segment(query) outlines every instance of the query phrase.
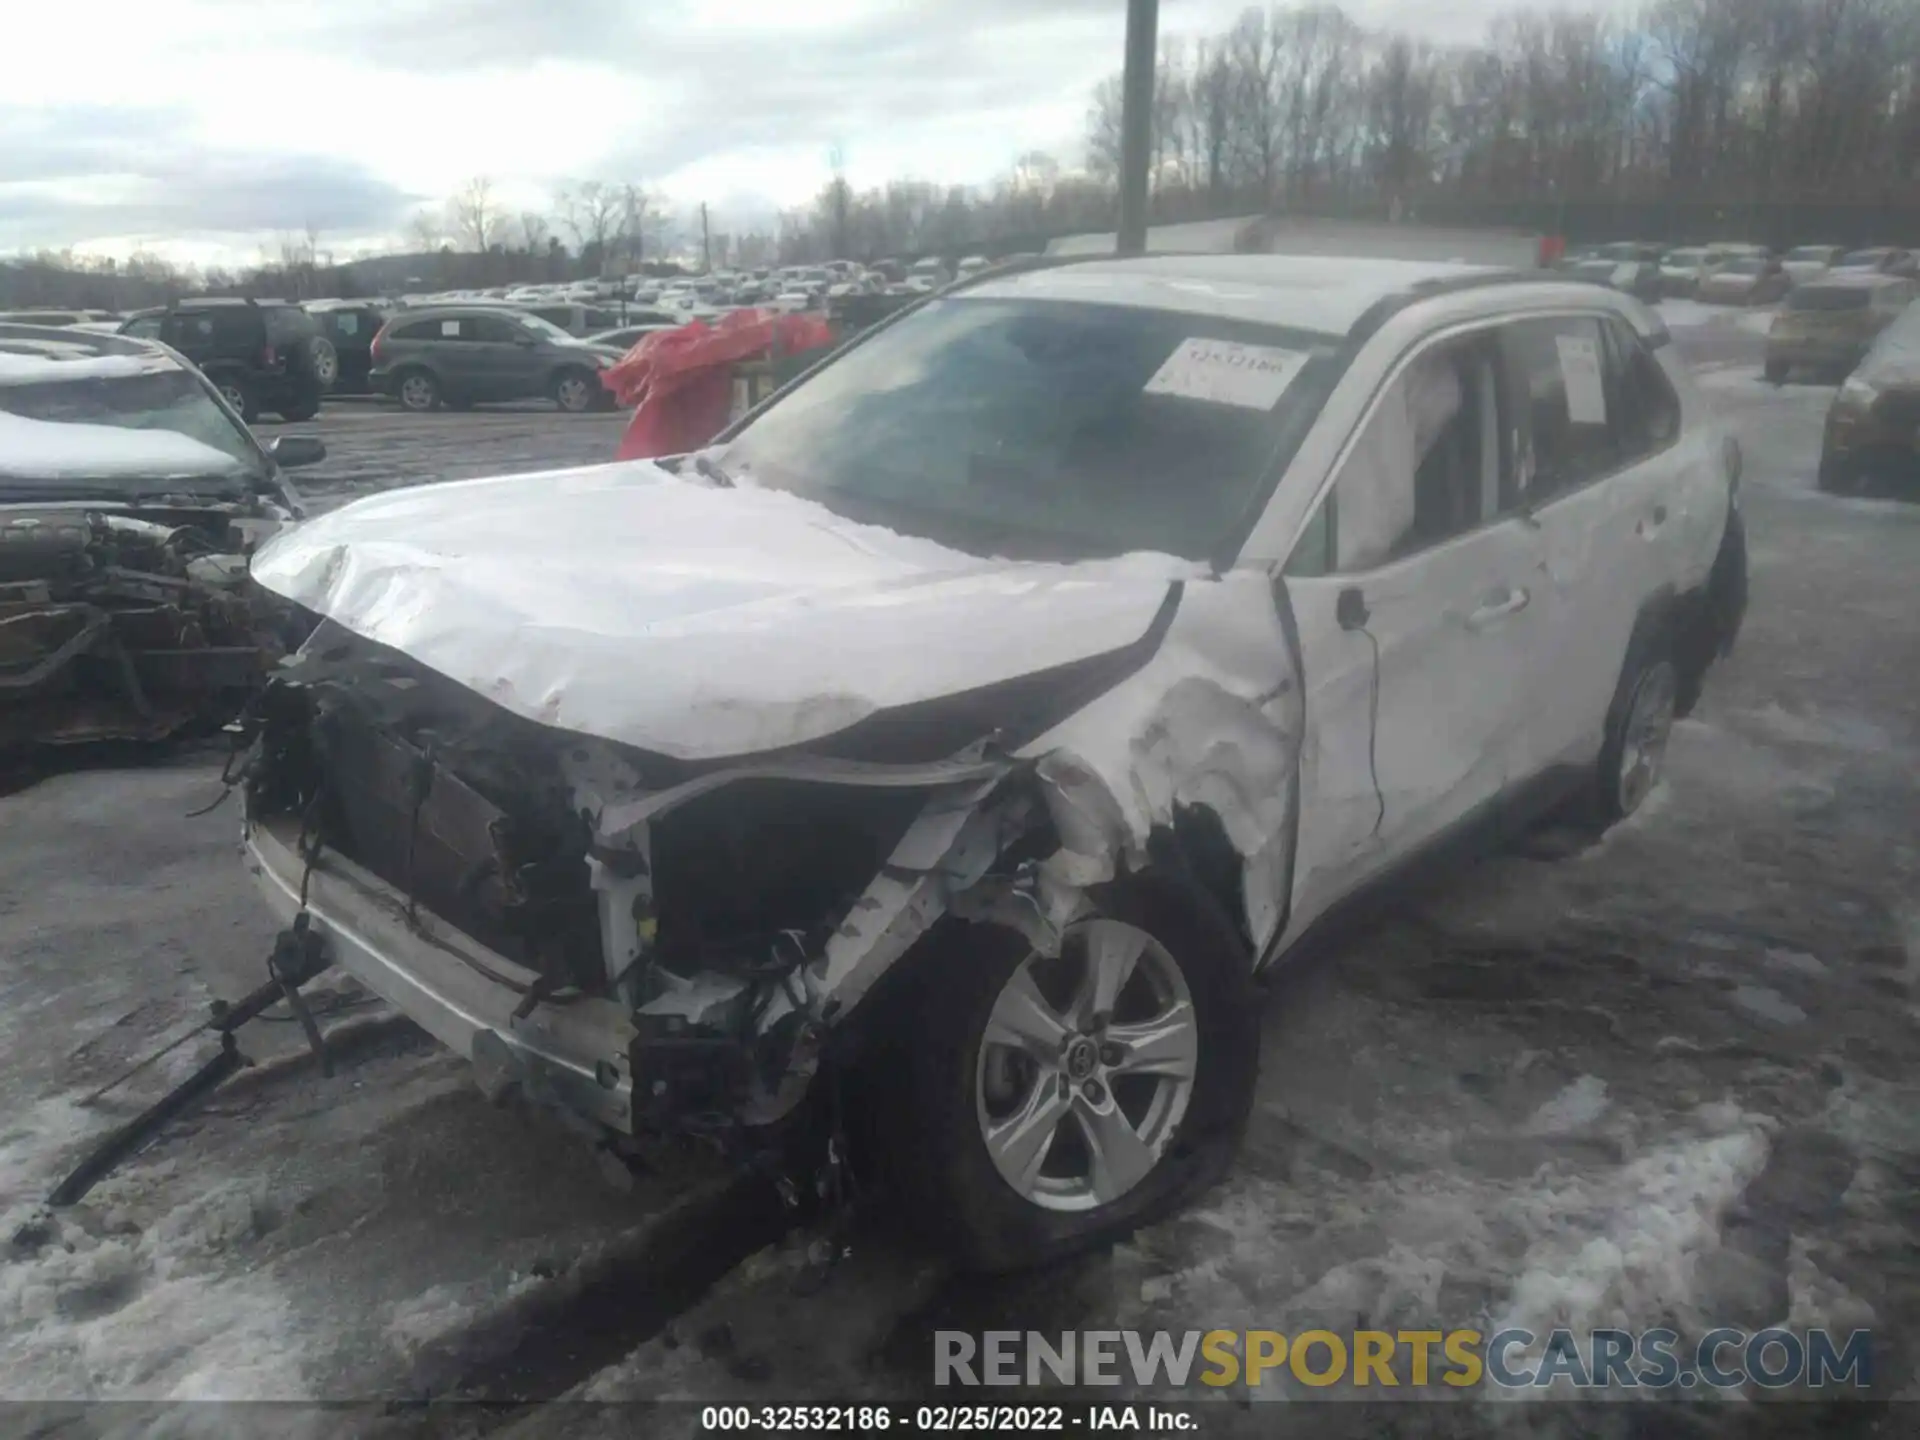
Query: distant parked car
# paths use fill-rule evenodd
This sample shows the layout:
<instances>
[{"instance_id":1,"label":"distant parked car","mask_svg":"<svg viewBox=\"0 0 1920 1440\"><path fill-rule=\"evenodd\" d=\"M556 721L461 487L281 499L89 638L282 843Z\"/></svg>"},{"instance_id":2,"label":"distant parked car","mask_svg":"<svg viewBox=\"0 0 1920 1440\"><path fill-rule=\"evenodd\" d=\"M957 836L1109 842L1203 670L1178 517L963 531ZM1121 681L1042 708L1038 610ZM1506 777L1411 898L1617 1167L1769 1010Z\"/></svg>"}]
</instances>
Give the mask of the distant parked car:
<instances>
[{"instance_id":1,"label":"distant parked car","mask_svg":"<svg viewBox=\"0 0 1920 1440\"><path fill-rule=\"evenodd\" d=\"M370 378L372 340L389 317L390 311L371 302L355 300L319 300L307 302L303 308L316 319L337 357L337 373L332 388L333 393L366 394L373 390Z\"/></svg>"},{"instance_id":2,"label":"distant parked car","mask_svg":"<svg viewBox=\"0 0 1920 1440\"><path fill-rule=\"evenodd\" d=\"M1769 332L1765 376L1775 384L1784 383L1796 369L1810 369L1834 379L1842 378L1859 364L1878 336L1913 303L1920 285L1907 278L1868 271L1836 270L1822 279L1795 288Z\"/></svg>"},{"instance_id":3,"label":"distant parked car","mask_svg":"<svg viewBox=\"0 0 1920 1440\"><path fill-rule=\"evenodd\" d=\"M237 413L250 424L263 412L278 414L284 420L298 422L312 419L338 375L338 355L313 315L284 301L202 297L135 314L120 327L121 333L168 344L197 365Z\"/></svg>"},{"instance_id":4,"label":"distant parked car","mask_svg":"<svg viewBox=\"0 0 1920 1440\"><path fill-rule=\"evenodd\" d=\"M1843 246L1812 245L1799 247L1787 253L1782 260L1782 267L1796 286L1821 278L1840 261L1846 252Z\"/></svg>"},{"instance_id":5,"label":"distant parked car","mask_svg":"<svg viewBox=\"0 0 1920 1440\"><path fill-rule=\"evenodd\" d=\"M1828 412L1818 475L1818 488L1831 493L1851 494L1903 485L1911 487L1920 479L1920 304L1911 304L1884 328L1854 373L1840 386Z\"/></svg>"},{"instance_id":6,"label":"distant parked car","mask_svg":"<svg viewBox=\"0 0 1920 1440\"><path fill-rule=\"evenodd\" d=\"M403 408L417 412L432 411L444 403L458 409L479 402L548 397L563 411L579 412L611 406L612 398L600 383L599 373L621 357L623 351L586 342L533 315L504 306L466 306L411 310L395 316L373 339L371 381L379 392L396 398Z\"/></svg>"},{"instance_id":7,"label":"distant parked car","mask_svg":"<svg viewBox=\"0 0 1920 1440\"><path fill-rule=\"evenodd\" d=\"M585 338L589 345L626 352L648 335L679 328L674 322L637 324L599 333Z\"/></svg>"},{"instance_id":8,"label":"distant parked car","mask_svg":"<svg viewBox=\"0 0 1920 1440\"><path fill-rule=\"evenodd\" d=\"M1666 297L1689 298L1694 295L1708 264L1708 250L1704 247L1684 247L1668 251L1660 260L1661 292Z\"/></svg>"},{"instance_id":9,"label":"distant parked car","mask_svg":"<svg viewBox=\"0 0 1920 1440\"><path fill-rule=\"evenodd\" d=\"M1733 258L1711 270L1701 279L1696 294L1702 302L1753 306L1777 302L1792 286L1780 260L1750 255Z\"/></svg>"},{"instance_id":10,"label":"distant parked car","mask_svg":"<svg viewBox=\"0 0 1920 1440\"><path fill-rule=\"evenodd\" d=\"M522 305L518 308L575 337L582 337L632 322L634 312L630 309L623 313L619 307L570 301L560 301Z\"/></svg>"},{"instance_id":11,"label":"distant parked car","mask_svg":"<svg viewBox=\"0 0 1920 1440\"><path fill-rule=\"evenodd\" d=\"M1833 267L1840 271L1866 271L1911 278L1920 273L1920 257L1905 249L1890 247L1876 247L1845 253Z\"/></svg>"}]
</instances>

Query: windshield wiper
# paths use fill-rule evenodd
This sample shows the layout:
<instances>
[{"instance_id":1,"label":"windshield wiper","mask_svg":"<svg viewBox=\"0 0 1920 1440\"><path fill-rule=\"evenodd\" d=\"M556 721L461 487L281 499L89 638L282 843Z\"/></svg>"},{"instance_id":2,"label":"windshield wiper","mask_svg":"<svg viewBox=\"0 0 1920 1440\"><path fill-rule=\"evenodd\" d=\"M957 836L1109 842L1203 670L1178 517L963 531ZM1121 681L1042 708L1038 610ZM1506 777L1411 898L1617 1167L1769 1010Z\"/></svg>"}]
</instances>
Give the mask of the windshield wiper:
<instances>
[{"instance_id":1,"label":"windshield wiper","mask_svg":"<svg viewBox=\"0 0 1920 1440\"><path fill-rule=\"evenodd\" d=\"M735 488L735 481L715 462L710 459L703 453L696 453L692 458L692 464L697 473L721 488Z\"/></svg>"}]
</instances>

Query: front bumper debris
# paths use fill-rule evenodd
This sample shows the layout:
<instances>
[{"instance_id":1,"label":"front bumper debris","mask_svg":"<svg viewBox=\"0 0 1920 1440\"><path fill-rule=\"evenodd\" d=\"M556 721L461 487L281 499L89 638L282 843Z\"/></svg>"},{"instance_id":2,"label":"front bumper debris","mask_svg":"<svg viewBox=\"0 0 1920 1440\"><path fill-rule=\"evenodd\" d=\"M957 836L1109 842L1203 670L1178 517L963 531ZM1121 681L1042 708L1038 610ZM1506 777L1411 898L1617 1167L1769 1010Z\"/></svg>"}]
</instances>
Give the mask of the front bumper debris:
<instances>
[{"instance_id":1,"label":"front bumper debris","mask_svg":"<svg viewBox=\"0 0 1920 1440\"><path fill-rule=\"evenodd\" d=\"M637 1034L623 1007L609 1000L583 996L544 1003L517 1015L539 976L440 921L422 906L409 918L406 896L354 862L330 850L319 857L307 879L307 912L336 964L476 1066L476 1077L491 1098L504 1099L515 1093L628 1135L635 1130L629 1051ZM303 859L298 850L298 822L288 816L251 822L245 843L249 866L270 906L284 923L300 912Z\"/></svg>"}]
</instances>

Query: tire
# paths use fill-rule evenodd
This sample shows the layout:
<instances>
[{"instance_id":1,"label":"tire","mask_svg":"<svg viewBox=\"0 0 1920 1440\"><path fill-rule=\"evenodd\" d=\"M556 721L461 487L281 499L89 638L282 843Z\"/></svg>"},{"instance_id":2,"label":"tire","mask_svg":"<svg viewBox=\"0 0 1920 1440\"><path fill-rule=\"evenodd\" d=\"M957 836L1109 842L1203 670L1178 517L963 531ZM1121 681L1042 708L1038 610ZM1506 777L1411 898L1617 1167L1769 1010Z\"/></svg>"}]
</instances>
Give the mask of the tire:
<instances>
[{"instance_id":1,"label":"tire","mask_svg":"<svg viewBox=\"0 0 1920 1440\"><path fill-rule=\"evenodd\" d=\"M1021 934L997 925L947 921L922 943L901 1024L890 1026L896 1048L880 1101L879 1164L890 1174L911 1220L967 1268L995 1273L1049 1263L1118 1239L1196 1197L1226 1173L1245 1125L1257 1070L1259 1027L1247 947L1221 913L1198 890L1168 878L1145 877L1103 889L1096 916L1069 927L1060 958L1038 957ZM1070 1014L1090 945L1136 941L1142 948L1113 1010L1114 1029L1183 1014L1191 1054L1163 1039L1167 1063L1188 1065L1186 1077L1108 1071L1116 1060L1093 1036L1114 1033L1090 1022L1048 1061L988 1038L997 1004L1031 993L1061 1014ZM1042 1103L1051 1122L1040 1146L989 1148L988 1129L1009 1127ZM1090 1124L1130 1158L1096 1166Z\"/></svg>"},{"instance_id":2,"label":"tire","mask_svg":"<svg viewBox=\"0 0 1920 1440\"><path fill-rule=\"evenodd\" d=\"M319 414L321 407L321 398L316 395L301 398L281 405L278 411L284 421L294 423L301 423L312 420Z\"/></svg>"},{"instance_id":3,"label":"tire","mask_svg":"<svg viewBox=\"0 0 1920 1440\"><path fill-rule=\"evenodd\" d=\"M402 371L396 379L394 389L395 396L402 408L414 413L426 413L438 409L442 399L441 387L436 377L429 371L419 368Z\"/></svg>"},{"instance_id":4,"label":"tire","mask_svg":"<svg viewBox=\"0 0 1920 1440\"><path fill-rule=\"evenodd\" d=\"M573 414L587 413L594 408L599 394L605 392L596 373L575 368L568 368L557 373L552 383L551 394L555 403L563 412Z\"/></svg>"},{"instance_id":5,"label":"tire","mask_svg":"<svg viewBox=\"0 0 1920 1440\"><path fill-rule=\"evenodd\" d=\"M1596 827L1603 830L1630 816L1641 807L1664 773L1665 754L1678 707L1680 679L1665 625L1635 637L1607 717L1605 738L1595 774L1589 809Z\"/></svg>"},{"instance_id":6,"label":"tire","mask_svg":"<svg viewBox=\"0 0 1920 1440\"><path fill-rule=\"evenodd\" d=\"M330 341L323 337L317 336L308 341L308 367L322 393L332 389L339 383L340 367L337 351Z\"/></svg>"},{"instance_id":7,"label":"tire","mask_svg":"<svg viewBox=\"0 0 1920 1440\"><path fill-rule=\"evenodd\" d=\"M244 422L250 425L256 421L259 413L257 398L251 385L239 374L223 374L209 377L230 407L236 411Z\"/></svg>"},{"instance_id":8,"label":"tire","mask_svg":"<svg viewBox=\"0 0 1920 1440\"><path fill-rule=\"evenodd\" d=\"M1768 360L1765 364L1764 372L1765 378L1768 382L1778 386L1785 385L1791 369L1785 362L1780 361Z\"/></svg>"}]
</instances>

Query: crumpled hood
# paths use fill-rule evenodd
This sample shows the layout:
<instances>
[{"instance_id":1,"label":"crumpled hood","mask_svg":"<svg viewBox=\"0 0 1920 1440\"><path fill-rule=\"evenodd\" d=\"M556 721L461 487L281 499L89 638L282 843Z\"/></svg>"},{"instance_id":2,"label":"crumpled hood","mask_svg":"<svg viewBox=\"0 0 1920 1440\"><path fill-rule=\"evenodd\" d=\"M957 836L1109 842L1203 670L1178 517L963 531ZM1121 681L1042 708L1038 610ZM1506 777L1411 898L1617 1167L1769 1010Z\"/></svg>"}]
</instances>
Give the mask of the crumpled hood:
<instances>
[{"instance_id":1,"label":"crumpled hood","mask_svg":"<svg viewBox=\"0 0 1920 1440\"><path fill-rule=\"evenodd\" d=\"M253 559L258 583L365 638L393 648L527 719L688 760L752 754L817 740L878 712L1002 682L1120 649L1146 635L1175 581L1205 572L1191 562L1151 553L1070 565L984 560L930 541L847 520L812 502L777 491L714 488L676 477L647 461L427 486L367 497L276 538Z\"/></svg>"}]
</instances>

